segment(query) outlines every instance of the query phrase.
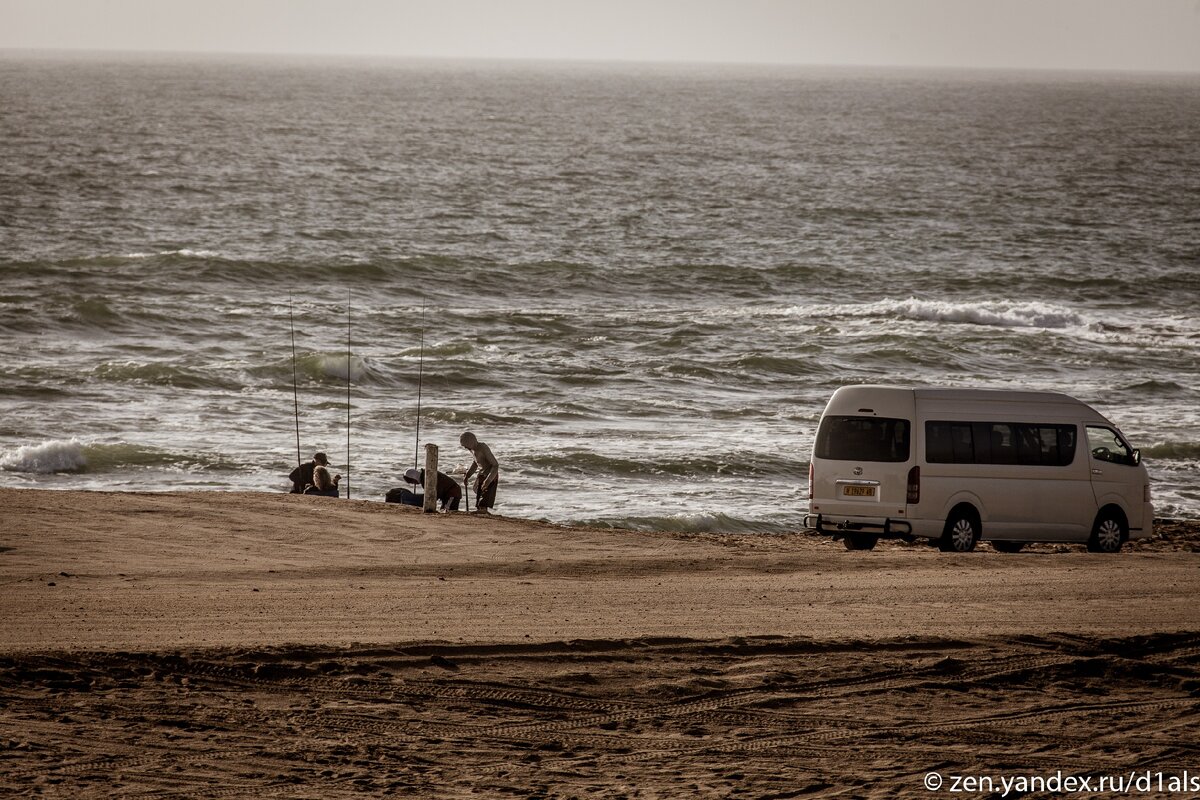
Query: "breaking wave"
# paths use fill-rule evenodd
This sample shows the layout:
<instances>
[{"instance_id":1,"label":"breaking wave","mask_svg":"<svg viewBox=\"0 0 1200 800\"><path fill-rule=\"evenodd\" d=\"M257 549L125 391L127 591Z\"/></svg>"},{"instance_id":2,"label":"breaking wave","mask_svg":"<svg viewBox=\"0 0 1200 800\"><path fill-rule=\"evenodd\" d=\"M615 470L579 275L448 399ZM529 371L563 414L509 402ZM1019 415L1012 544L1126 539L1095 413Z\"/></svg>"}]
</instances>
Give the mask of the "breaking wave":
<instances>
[{"instance_id":1,"label":"breaking wave","mask_svg":"<svg viewBox=\"0 0 1200 800\"><path fill-rule=\"evenodd\" d=\"M1200 459L1200 443L1190 442L1160 442L1141 449L1143 456L1147 458L1158 459L1190 460Z\"/></svg>"},{"instance_id":2,"label":"breaking wave","mask_svg":"<svg viewBox=\"0 0 1200 800\"><path fill-rule=\"evenodd\" d=\"M296 373L301 381L322 384L345 384L348 372L352 383L388 386L402 382L402 377L394 374L376 360L353 355L348 357L345 353L315 353L298 354L295 363ZM291 385L293 374L293 362L289 356L265 365L251 367L246 371L249 375Z\"/></svg>"},{"instance_id":3,"label":"breaking wave","mask_svg":"<svg viewBox=\"0 0 1200 800\"><path fill-rule=\"evenodd\" d=\"M1038 301L1018 302L1004 301L959 302L927 300L911 297L903 300L891 299L862 304L841 304L830 306L792 306L787 312L792 315L815 318L828 317L851 317L892 318L934 322L944 322L1001 327L1058 329L1088 326L1089 322L1086 317L1066 307Z\"/></svg>"},{"instance_id":4,"label":"breaking wave","mask_svg":"<svg viewBox=\"0 0 1200 800\"><path fill-rule=\"evenodd\" d=\"M1151 395L1164 395L1183 394L1188 391L1185 387L1174 381L1153 379L1119 387L1120 390L1135 393L1143 393Z\"/></svg>"},{"instance_id":5,"label":"breaking wave","mask_svg":"<svg viewBox=\"0 0 1200 800\"><path fill-rule=\"evenodd\" d=\"M104 381L119 383L130 383L191 389L202 389L215 388L235 390L242 388L242 383L232 376L210 370L203 372L163 362L149 362L125 361L104 363L93 369L93 376Z\"/></svg>"},{"instance_id":6,"label":"breaking wave","mask_svg":"<svg viewBox=\"0 0 1200 800\"><path fill-rule=\"evenodd\" d=\"M534 420L527 417L494 413L484 410L427 407L422 413L422 418L428 422L470 426L489 425L511 425L534 424Z\"/></svg>"},{"instance_id":7,"label":"breaking wave","mask_svg":"<svg viewBox=\"0 0 1200 800\"><path fill-rule=\"evenodd\" d=\"M23 445L0 455L0 468L6 471L45 474L83 471L88 463L83 451L83 446L77 439L45 441L37 445Z\"/></svg>"},{"instance_id":8,"label":"breaking wave","mask_svg":"<svg viewBox=\"0 0 1200 800\"><path fill-rule=\"evenodd\" d=\"M245 466L217 456L200 453L183 454L130 443L84 443L75 438L64 440L49 440L33 445L24 445L0 453L0 467L3 471L37 474L100 472L127 467L169 467L186 470L228 470L241 469Z\"/></svg>"}]
</instances>

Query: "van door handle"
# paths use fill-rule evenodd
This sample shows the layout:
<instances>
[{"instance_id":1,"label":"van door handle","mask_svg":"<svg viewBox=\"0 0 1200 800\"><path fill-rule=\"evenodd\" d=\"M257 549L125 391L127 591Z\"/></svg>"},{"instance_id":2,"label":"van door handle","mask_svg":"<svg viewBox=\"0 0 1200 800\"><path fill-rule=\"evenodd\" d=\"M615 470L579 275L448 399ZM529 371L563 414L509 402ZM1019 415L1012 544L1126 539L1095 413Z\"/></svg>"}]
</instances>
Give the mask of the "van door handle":
<instances>
[{"instance_id":1,"label":"van door handle","mask_svg":"<svg viewBox=\"0 0 1200 800\"><path fill-rule=\"evenodd\" d=\"M1094 468L1090 471L1094 475L1103 475L1103 471L1099 469Z\"/></svg>"}]
</instances>

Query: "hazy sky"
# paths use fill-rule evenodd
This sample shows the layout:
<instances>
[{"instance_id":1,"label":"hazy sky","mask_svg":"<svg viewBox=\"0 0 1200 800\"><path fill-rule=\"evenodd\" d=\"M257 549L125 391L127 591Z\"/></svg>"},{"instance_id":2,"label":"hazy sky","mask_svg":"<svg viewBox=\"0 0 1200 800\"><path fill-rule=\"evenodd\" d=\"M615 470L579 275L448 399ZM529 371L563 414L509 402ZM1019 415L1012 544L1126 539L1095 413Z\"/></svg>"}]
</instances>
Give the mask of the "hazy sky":
<instances>
[{"instance_id":1,"label":"hazy sky","mask_svg":"<svg viewBox=\"0 0 1200 800\"><path fill-rule=\"evenodd\" d=\"M0 48L202 51L503 58L748 62L1200 71L1200 0L65 0L0 0Z\"/></svg>"}]
</instances>

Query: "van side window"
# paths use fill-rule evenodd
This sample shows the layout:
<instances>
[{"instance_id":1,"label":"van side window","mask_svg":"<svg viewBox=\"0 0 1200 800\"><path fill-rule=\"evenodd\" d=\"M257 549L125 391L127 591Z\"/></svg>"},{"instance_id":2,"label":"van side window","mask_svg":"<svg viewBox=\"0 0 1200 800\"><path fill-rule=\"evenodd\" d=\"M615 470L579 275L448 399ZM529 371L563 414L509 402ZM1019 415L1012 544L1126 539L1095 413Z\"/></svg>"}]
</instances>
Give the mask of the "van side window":
<instances>
[{"instance_id":1,"label":"van side window","mask_svg":"<svg viewBox=\"0 0 1200 800\"><path fill-rule=\"evenodd\" d=\"M1060 463L1065 466L1073 463L1076 450L1076 437L1077 433L1074 425L1057 425L1060 459Z\"/></svg>"},{"instance_id":2,"label":"van side window","mask_svg":"<svg viewBox=\"0 0 1200 800\"><path fill-rule=\"evenodd\" d=\"M1048 466L1065 466L1073 463L1075 450L1075 427L1068 425L1052 425L1016 424L1016 428L1020 437L1019 448L1019 459L1021 464Z\"/></svg>"},{"instance_id":3,"label":"van side window","mask_svg":"<svg viewBox=\"0 0 1200 800\"><path fill-rule=\"evenodd\" d=\"M910 445L910 425L908 420L876 417L826 416L822 420L818 431L815 448L816 457L823 459L871 462L904 462L909 459Z\"/></svg>"},{"instance_id":4,"label":"van side window","mask_svg":"<svg viewBox=\"0 0 1200 800\"><path fill-rule=\"evenodd\" d=\"M1113 463L1134 466L1136 462L1131 450L1118 433L1111 429L1103 427L1086 426L1089 450L1093 459Z\"/></svg>"},{"instance_id":5,"label":"van side window","mask_svg":"<svg viewBox=\"0 0 1200 800\"><path fill-rule=\"evenodd\" d=\"M1019 460L1016 436L1014 426L1002 423L992 423L988 427L989 442L990 446L988 463L997 464L1017 464Z\"/></svg>"},{"instance_id":6,"label":"van side window","mask_svg":"<svg viewBox=\"0 0 1200 800\"><path fill-rule=\"evenodd\" d=\"M928 421L926 425L926 462L933 463L1016 464L1046 466L1065 466L1073 463L1076 447L1076 428L1072 425L974 422Z\"/></svg>"},{"instance_id":7,"label":"van side window","mask_svg":"<svg viewBox=\"0 0 1200 800\"><path fill-rule=\"evenodd\" d=\"M971 423L935 422L926 422L926 461L930 463L976 463L973 433Z\"/></svg>"}]
</instances>

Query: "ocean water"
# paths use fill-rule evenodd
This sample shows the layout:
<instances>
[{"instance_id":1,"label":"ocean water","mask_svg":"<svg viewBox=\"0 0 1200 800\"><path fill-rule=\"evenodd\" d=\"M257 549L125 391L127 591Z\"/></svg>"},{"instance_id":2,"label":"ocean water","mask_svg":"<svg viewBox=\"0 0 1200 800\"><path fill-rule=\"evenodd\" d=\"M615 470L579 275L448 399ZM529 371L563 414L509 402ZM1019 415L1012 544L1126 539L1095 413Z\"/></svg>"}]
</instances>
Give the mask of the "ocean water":
<instances>
[{"instance_id":1,"label":"ocean water","mask_svg":"<svg viewBox=\"0 0 1200 800\"><path fill-rule=\"evenodd\" d=\"M322 449L347 473L347 376L350 384L350 484L353 497L381 500L415 458L418 388L421 394L420 441L439 444L443 466L467 463L457 435L469 428L490 444L501 462L500 513L563 522L693 530L795 530L804 511L808 459L819 413L834 388L849 383L1030 387L1073 393L1113 419L1145 454L1160 515L1200 518L1200 79L1196 76L185 58L0 54L0 479L12 486L129 490L284 490L296 457L290 317L294 320L302 453Z\"/></svg>"}]
</instances>

